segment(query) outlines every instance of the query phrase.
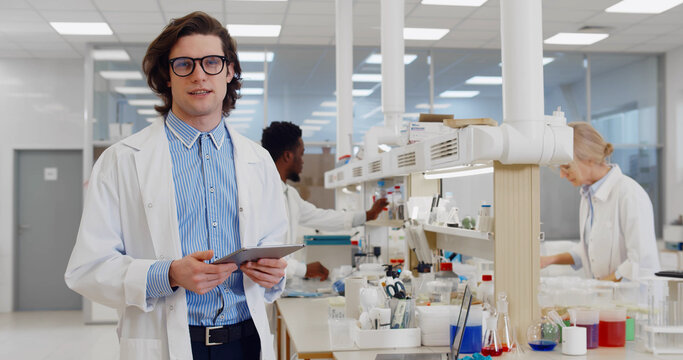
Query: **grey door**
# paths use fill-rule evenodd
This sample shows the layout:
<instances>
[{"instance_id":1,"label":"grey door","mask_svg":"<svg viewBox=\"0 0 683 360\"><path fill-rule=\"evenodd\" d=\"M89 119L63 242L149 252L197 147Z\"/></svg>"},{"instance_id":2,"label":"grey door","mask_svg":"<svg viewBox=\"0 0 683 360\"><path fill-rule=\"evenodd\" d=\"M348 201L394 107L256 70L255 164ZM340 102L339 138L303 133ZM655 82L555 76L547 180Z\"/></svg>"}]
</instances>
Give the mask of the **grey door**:
<instances>
[{"instance_id":1,"label":"grey door","mask_svg":"<svg viewBox=\"0 0 683 360\"><path fill-rule=\"evenodd\" d=\"M78 150L21 150L15 152L15 236L15 309L19 311L30 310L77 310L82 308L81 297L66 286L63 276L77 235L82 209L82 152Z\"/></svg>"}]
</instances>

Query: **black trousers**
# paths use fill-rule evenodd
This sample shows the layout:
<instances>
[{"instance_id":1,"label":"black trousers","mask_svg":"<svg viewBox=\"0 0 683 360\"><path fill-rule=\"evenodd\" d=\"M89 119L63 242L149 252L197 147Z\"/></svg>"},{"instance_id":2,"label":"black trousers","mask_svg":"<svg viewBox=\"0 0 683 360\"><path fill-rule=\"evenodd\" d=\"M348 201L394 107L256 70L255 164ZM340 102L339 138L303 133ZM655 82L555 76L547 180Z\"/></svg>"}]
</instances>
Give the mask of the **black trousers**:
<instances>
[{"instance_id":1,"label":"black trousers","mask_svg":"<svg viewBox=\"0 0 683 360\"><path fill-rule=\"evenodd\" d=\"M243 332L242 336L237 339L229 341L219 345L206 346L205 341L197 341L200 339L191 339L192 354L194 360L259 360L261 352L260 339L257 331L253 331ZM250 326L254 326L251 322ZM251 319L247 321L252 322Z\"/></svg>"}]
</instances>

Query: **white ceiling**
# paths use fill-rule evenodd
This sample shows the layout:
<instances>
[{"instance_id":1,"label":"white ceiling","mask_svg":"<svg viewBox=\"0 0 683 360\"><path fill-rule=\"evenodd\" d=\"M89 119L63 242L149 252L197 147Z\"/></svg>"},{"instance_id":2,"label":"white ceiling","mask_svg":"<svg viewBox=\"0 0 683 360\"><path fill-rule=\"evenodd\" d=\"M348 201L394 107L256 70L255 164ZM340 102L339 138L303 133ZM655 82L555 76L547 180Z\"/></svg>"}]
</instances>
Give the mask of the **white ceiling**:
<instances>
[{"instance_id":1,"label":"white ceiling","mask_svg":"<svg viewBox=\"0 0 683 360\"><path fill-rule=\"evenodd\" d=\"M281 24L282 28L279 38L237 38L239 45L262 45L285 44L310 45L332 45L334 41L334 0L290 0L285 2L265 1L197 0L0 0L0 57L41 58L83 58L87 43L114 44L149 43L171 18L182 16L194 10L204 10L224 23L257 24ZM604 13L605 9L620 0L544 0L543 5L543 25L544 39L560 32L574 32L584 26L609 26L610 38L589 46L569 46L545 45L544 50L551 51L656 53L683 46L683 5L657 15ZM499 0L490 0L480 7L422 6L419 0L405 0L405 27L443 27L451 30L445 37L437 41L406 41L406 47L444 48L495 49L500 48L499 19ZM375 47L380 45L380 0L354 0L354 45ZM48 23L52 21L97 22L106 21L115 33L109 36L65 36L57 34Z\"/></svg>"}]
</instances>

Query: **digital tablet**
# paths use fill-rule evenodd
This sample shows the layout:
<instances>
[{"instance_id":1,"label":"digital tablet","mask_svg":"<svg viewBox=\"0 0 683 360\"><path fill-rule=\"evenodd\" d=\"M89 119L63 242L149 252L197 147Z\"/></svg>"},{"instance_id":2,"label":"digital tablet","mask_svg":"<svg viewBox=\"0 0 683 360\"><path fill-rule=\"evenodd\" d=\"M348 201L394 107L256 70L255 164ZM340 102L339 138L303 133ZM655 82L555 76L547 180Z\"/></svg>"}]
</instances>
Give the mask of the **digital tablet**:
<instances>
[{"instance_id":1,"label":"digital tablet","mask_svg":"<svg viewBox=\"0 0 683 360\"><path fill-rule=\"evenodd\" d=\"M303 248L306 245L300 244L294 245L271 245L255 247L242 248L213 262L213 264L234 263L238 265L238 266L245 262L252 261L256 261L262 258L267 258L278 259L283 257Z\"/></svg>"}]
</instances>

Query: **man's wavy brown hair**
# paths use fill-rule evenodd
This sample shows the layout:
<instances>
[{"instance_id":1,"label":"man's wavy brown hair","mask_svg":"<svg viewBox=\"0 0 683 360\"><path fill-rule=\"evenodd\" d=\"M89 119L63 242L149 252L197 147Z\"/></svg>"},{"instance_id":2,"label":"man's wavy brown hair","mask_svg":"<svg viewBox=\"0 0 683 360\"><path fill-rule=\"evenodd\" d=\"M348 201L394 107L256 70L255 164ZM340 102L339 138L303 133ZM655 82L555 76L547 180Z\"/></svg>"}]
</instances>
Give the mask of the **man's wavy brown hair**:
<instances>
[{"instance_id":1,"label":"man's wavy brown hair","mask_svg":"<svg viewBox=\"0 0 683 360\"><path fill-rule=\"evenodd\" d=\"M226 69L231 62L235 73L231 82L227 84L227 91L226 96L223 100L222 109L223 116L227 116L234 107L236 101L240 96L237 91L241 88L241 69L237 54L236 44L226 29L218 20L203 12L197 11L177 19L172 19L162 32L149 46L143 60L142 65L149 87L163 100L164 104L155 106L155 110L165 117L170 110L173 102L171 88L167 85L170 80L170 72L169 55L172 48L181 37L197 34L206 35L214 35L220 38L226 62Z\"/></svg>"}]
</instances>

